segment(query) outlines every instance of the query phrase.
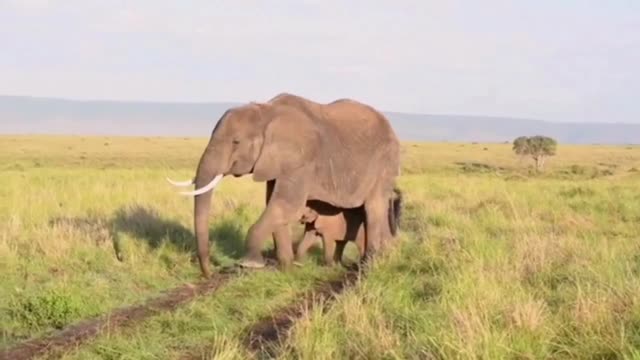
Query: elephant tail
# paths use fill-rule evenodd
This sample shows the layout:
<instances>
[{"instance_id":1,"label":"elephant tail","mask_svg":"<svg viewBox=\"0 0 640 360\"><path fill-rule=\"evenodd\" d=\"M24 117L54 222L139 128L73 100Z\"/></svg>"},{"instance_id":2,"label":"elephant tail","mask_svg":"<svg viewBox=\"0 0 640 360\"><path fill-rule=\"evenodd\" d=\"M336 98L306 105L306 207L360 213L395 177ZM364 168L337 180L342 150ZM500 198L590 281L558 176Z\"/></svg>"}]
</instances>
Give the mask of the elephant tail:
<instances>
[{"instance_id":1,"label":"elephant tail","mask_svg":"<svg viewBox=\"0 0 640 360\"><path fill-rule=\"evenodd\" d=\"M396 236L399 226L402 211L403 199L403 195L400 189L394 186L394 195L389 201L389 212L388 210L389 218L389 223L392 236Z\"/></svg>"}]
</instances>

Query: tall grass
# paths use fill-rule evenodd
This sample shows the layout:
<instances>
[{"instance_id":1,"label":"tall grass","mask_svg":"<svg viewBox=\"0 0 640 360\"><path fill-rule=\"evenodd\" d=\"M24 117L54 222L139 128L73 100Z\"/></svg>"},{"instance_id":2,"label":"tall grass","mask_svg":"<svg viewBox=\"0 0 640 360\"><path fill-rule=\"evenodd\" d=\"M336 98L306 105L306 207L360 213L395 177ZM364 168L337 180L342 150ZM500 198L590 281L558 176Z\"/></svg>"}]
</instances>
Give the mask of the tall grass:
<instances>
[{"instance_id":1,"label":"tall grass","mask_svg":"<svg viewBox=\"0 0 640 360\"><path fill-rule=\"evenodd\" d=\"M640 147L562 146L541 175L531 171L531 160L515 157L508 144L412 144L403 144L403 174L398 183L406 196L399 245L377 262L368 276L337 299L329 313L310 306L279 350L282 358L328 359L343 358L633 358L640 355L640 244L640 172ZM198 270L193 258L192 200L176 194L163 178L190 178L206 139L34 137L0 137L0 347L127 304L138 302L162 290L197 278ZM306 265L289 273L255 273L233 282L211 297L200 299L172 314L159 315L125 332L107 334L67 356L71 358L152 357L170 358L187 350L221 358L245 358L251 355L241 346L246 327L263 315L293 301L317 281L335 276L337 269L320 268L312 257ZM224 180L214 196L211 218L212 262L227 265L242 255L246 230L263 209L264 185L244 178ZM302 235L296 226L293 238Z\"/></svg>"}]
</instances>

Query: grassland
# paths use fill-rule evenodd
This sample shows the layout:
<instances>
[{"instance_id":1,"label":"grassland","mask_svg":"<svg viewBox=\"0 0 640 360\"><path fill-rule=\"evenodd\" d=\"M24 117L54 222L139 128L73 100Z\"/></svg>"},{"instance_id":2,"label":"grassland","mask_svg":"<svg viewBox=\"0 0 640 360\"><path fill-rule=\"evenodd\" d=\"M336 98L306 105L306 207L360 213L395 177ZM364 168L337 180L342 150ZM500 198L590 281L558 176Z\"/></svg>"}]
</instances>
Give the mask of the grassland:
<instances>
[{"instance_id":1,"label":"grassland","mask_svg":"<svg viewBox=\"0 0 640 360\"><path fill-rule=\"evenodd\" d=\"M640 147L559 146L558 155L550 160L542 175L530 171L531 160L515 157L508 144L403 144L403 174L399 182L406 198L399 246L378 261L365 278L339 296L330 311L322 312L311 305L276 351L280 358L326 359L525 358L640 358ZM176 194L163 178L190 178L206 139L59 137L0 137L0 349L77 321L152 297L161 291L196 279L199 271L193 261L192 200ZM288 273L256 272L236 279L211 296L200 298L174 312L161 314L125 330L109 332L65 355L67 359L107 358L118 359L174 358L194 350L203 356L230 359L251 357L241 340L248 326L269 313L300 299L301 294L318 282L335 277L343 270L322 268L313 256L304 266ZM242 178L223 181L214 197L211 219L212 261L225 266L242 254L245 231L263 208L264 185ZM117 261L113 243L119 244L125 260Z\"/></svg>"}]
</instances>

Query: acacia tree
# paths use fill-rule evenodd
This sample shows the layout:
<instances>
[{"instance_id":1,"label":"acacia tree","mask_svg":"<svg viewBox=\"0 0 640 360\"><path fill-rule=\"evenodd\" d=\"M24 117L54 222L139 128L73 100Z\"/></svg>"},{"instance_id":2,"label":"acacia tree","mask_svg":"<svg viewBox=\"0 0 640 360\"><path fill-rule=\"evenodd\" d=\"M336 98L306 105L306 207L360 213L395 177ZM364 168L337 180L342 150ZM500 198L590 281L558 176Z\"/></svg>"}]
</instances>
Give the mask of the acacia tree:
<instances>
[{"instance_id":1,"label":"acacia tree","mask_svg":"<svg viewBox=\"0 0 640 360\"><path fill-rule=\"evenodd\" d=\"M536 171L542 170L545 160L549 156L554 156L556 153L557 142L553 138L537 135L530 137L523 136L516 138L513 142L513 151L517 154L523 156L531 156L535 162Z\"/></svg>"}]
</instances>

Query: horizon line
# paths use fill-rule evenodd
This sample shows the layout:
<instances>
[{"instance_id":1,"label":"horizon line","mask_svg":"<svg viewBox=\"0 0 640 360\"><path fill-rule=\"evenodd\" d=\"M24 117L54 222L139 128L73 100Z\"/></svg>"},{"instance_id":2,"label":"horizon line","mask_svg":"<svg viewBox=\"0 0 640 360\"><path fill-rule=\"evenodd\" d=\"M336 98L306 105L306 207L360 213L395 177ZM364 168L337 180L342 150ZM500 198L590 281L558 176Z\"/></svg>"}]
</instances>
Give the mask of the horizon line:
<instances>
[{"instance_id":1,"label":"horizon line","mask_svg":"<svg viewBox=\"0 0 640 360\"><path fill-rule=\"evenodd\" d=\"M190 101L192 100L149 100L127 99L91 98L75 98L62 96L20 95L4 94L0 93L0 97L41 99L74 102L82 102L87 103L91 102L116 103L162 104L185 105L235 104L240 105L249 103L256 100L241 101L233 100ZM491 118L541 122L553 124L589 124L594 125L598 124L617 125L625 125L638 126L640 123L626 122L579 121L553 121L544 119L509 115L496 115L453 113L433 113L411 112L396 110L378 110L384 113L392 113L406 115L416 115L429 116ZM350 99L358 100L355 97Z\"/></svg>"}]
</instances>

